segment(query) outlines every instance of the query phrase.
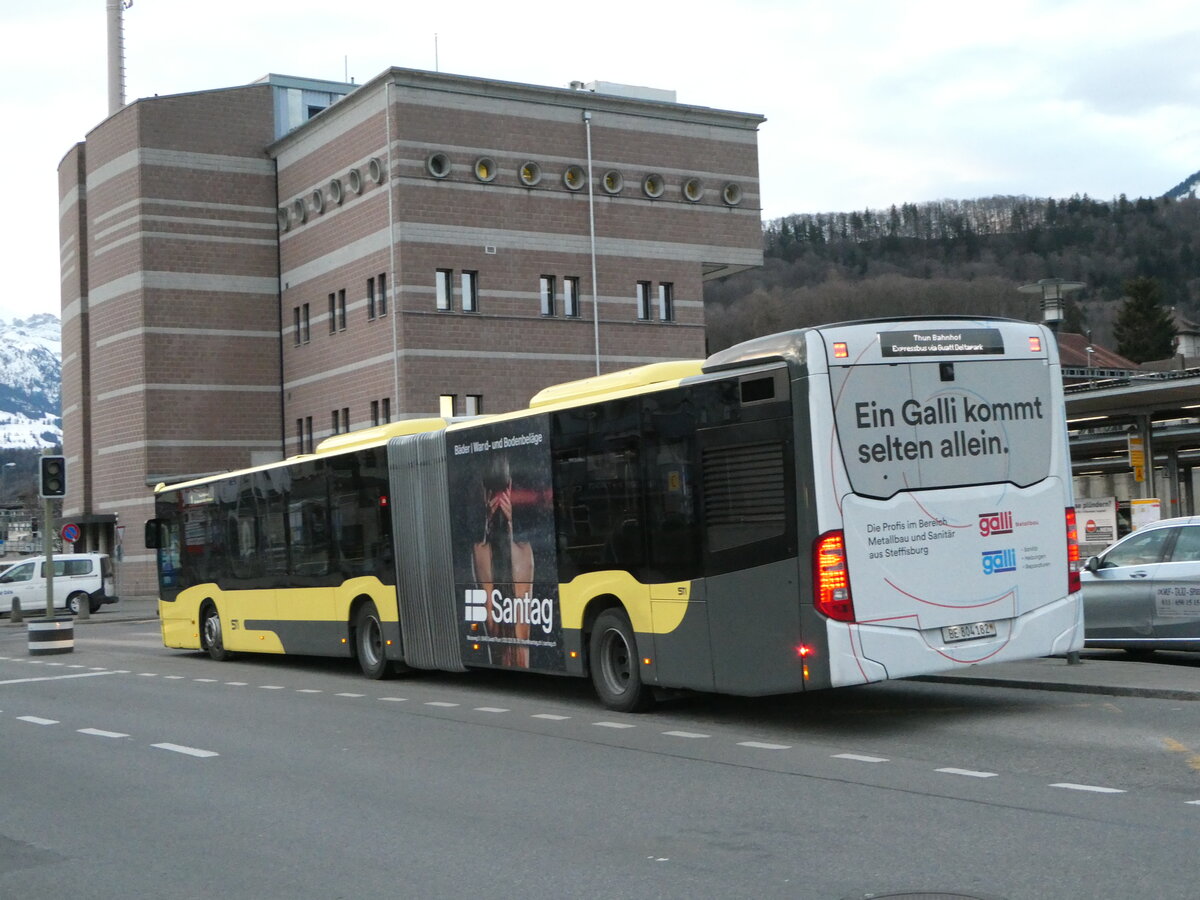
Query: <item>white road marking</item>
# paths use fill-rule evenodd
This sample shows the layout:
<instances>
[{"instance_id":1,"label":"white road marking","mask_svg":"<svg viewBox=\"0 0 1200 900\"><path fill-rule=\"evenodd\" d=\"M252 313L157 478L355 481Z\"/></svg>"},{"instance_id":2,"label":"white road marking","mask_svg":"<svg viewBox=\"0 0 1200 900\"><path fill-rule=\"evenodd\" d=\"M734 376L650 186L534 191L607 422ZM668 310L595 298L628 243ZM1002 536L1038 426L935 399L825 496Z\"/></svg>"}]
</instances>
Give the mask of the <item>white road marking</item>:
<instances>
[{"instance_id":1,"label":"white road marking","mask_svg":"<svg viewBox=\"0 0 1200 900\"><path fill-rule=\"evenodd\" d=\"M270 690L283 690L285 687L278 685L259 685L259 689Z\"/></svg>"},{"instance_id":2,"label":"white road marking","mask_svg":"<svg viewBox=\"0 0 1200 900\"><path fill-rule=\"evenodd\" d=\"M320 689L297 689L296 692L301 693L310 694L321 693L324 691Z\"/></svg>"},{"instance_id":3,"label":"white road marking","mask_svg":"<svg viewBox=\"0 0 1200 900\"><path fill-rule=\"evenodd\" d=\"M636 726L632 724L609 721L598 721L598 722L591 723L596 726L617 729L628 729L636 727Z\"/></svg>"},{"instance_id":4,"label":"white road marking","mask_svg":"<svg viewBox=\"0 0 1200 900\"><path fill-rule=\"evenodd\" d=\"M997 773L986 772L949 767L936 769L937 772L945 773L977 778L986 778L997 777Z\"/></svg>"},{"instance_id":5,"label":"white road marking","mask_svg":"<svg viewBox=\"0 0 1200 900\"><path fill-rule=\"evenodd\" d=\"M712 735L707 734L682 731L668 731L663 733L664 735L691 739L709 738Z\"/></svg>"},{"instance_id":6,"label":"white road marking","mask_svg":"<svg viewBox=\"0 0 1200 900\"><path fill-rule=\"evenodd\" d=\"M390 696L378 698L382 701L395 702L406 702L407 698L399 697Z\"/></svg>"},{"instance_id":7,"label":"white road marking","mask_svg":"<svg viewBox=\"0 0 1200 900\"><path fill-rule=\"evenodd\" d=\"M247 686L248 682L232 681L230 682L225 682L225 686Z\"/></svg>"},{"instance_id":8,"label":"white road marking","mask_svg":"<svg viewBox=\"0 0 1200 900\"><path fill-rule=\"evenodd\" d=\"M193 681L200 683L216 683L218 679L212 678L194 678Z\"/></svg>"},{"instance_id":9,"label":"white road marking","mask_svg":"<svg viewBox=\"0 0 1200 900\"><path fill-rule=\"evenodd\" d=\"M360 698L364 696L364 695L360 693L342 692L336 694L336 696L350 698Z\"/></svg>"},{"instance_id":10,"label":"white road marking","mask_svg":"<svg viewBox=\"0 0 1200 900\"><path fill-rule=\"evenodd\" d=\"M424 703L424 705L447 708L458 707L460 704L452 702L442 701L429 701Z\"/></svg>"},{"instance_id":11,"label":"white road marking","mask_svg":"<svg viewBox=\"0 0 1200 900\"><path fill-rule=\"evenodd\" d=\"M568 716L551 714L534 714L530 717L541 719L556 721L563 721L572 718Z\"/></svg>"},{"instance_id":12,"label":"white road marking","mask_svg":"<svg viewBox=\"0 0 1200 900\"><path fill-rule=\"evenodd\" d=\"M201 758L215 757L219 755L217 752L170 743L155 743L152 747Z\"/></svg>"},{"instance_id":13,"label":"white road marking","mask_svg":"<svg viewBox=\"0 0 1200 900\"><path fill-rule=\"evenodd\" d=\"M35 716L18 716L18 720L33 724L44 725L54 725L59 724L59 720L53 720Z\"/></svg>"},{"instance_id":14,"label":"white road marking","mask_svg":"<svg viewBox=\"0 0 1200 900\"><path fill-rule=\"evenodd\" d=\"M158 677L157 673L145 672L141 672L143 673L139 673L139 677Z\"/></svg>"},{"instance_id":15,"label":"white road marking","mask_svg":"<svg viewBox=\"0 0 1200 900\"><path fill-rule=\"evenodd\" d=\"M114 732L91 728L78 729L78 733L108 738L128 738L128 734Z\"/></svg>"},{"instance_id":16,"label":"white road marking","mask_svg":"<svg viewBox=\"0 0 1200 900\"><path fill-rule=\"evenodd\" d=\"M747 741L743 742L738 742L738 746L742 746L755 749L778 750L790 749L791 745L787 745L753 741Z\"/></svg>"},{"instance_id":17,"label":"white road marking","mask_svg":"<svg viewBox=\"0 0 1200 900\"><path fill-rule=\"evenodd\" d=\"M186 676L178 675L167 675L162 677L167 680L181 680Z\"/></svg>"},{"instance_id":18,"label":"white road marking","mask_svg":"<svg viewBox=\"0 0 1200 900\"><path fill-rule=\"evenodd\" d=\"M1113 794L1126 792L1125 790L1099 786L1078 784L1072 783L1055 783L1048 786L1072 790L1100 793Z\"/></svg>"},{"instance_id":19,"label":"white road marking","mask_svg":"<svg viewBox=\"0 0 1200 900\"><path fill-rule=\"evenodd\" d=\"M883 758L865 755L846 753L842 754L834 754L832 758L874 763L888 762L888 758Z\"/></svg>"},{"instance_id":20,"label":"white road marking","mask_svg":"<svg viewBox=\"0 0 1200 900\"><path fill-rule=\"evenodd\" d=\"M511 710L505 708L491 707L476 707L475 711L487 712L492 713L504 713Z\"/></svg>"},{"instance_id":21,"label":"white road marking","mask_svg":"<svg viewBox=\"0 0 1200 900\"><path fill-rule=\"evenodd\" d=\"M92 672L50 676L44 676L0 681L0 685L27 683L93 677L99 675L115 674L110 671Z\"/></svg>"}]
</instances>

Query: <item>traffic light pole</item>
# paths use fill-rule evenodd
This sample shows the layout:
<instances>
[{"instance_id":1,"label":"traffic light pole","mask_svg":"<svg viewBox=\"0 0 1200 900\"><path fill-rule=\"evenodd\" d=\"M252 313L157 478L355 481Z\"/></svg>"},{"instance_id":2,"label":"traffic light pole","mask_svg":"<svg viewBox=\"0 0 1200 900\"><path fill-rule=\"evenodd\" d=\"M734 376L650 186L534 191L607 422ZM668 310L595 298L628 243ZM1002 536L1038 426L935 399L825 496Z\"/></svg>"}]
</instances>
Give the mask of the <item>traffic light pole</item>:
<instances>
[{"instance_id":1,"label":"traffic light pole","mask_svg":"<svg viewBox=\"0 0 1200 900\"><path fill-rule=\"evenodd\" d=\"M50 526L52 501L48 498L43 499L43 546L46 587L46 619L55 619L54 606L53 576L54 572L53 553L53 536Z\"/></svg>"}]
</instances>

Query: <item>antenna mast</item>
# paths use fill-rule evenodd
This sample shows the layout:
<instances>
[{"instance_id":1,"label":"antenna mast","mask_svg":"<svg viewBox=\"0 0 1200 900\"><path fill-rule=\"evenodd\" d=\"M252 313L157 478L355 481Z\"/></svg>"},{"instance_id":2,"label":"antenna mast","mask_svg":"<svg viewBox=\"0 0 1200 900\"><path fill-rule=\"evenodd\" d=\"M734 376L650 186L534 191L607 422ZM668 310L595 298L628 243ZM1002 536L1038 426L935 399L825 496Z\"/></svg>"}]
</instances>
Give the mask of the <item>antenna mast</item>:
<instances>
[{"instance_id":1,"label":"antenna mast","mask_svg":"<svg viewBox=\"0 0 1200 900\"><path fill-rule=\"evenodd\" d=\"M108 49L108 112L110 116L125 106L125 76L124 53L123 11L133 6L133 0L106 0Z\"/></svg>"}]
</instances>

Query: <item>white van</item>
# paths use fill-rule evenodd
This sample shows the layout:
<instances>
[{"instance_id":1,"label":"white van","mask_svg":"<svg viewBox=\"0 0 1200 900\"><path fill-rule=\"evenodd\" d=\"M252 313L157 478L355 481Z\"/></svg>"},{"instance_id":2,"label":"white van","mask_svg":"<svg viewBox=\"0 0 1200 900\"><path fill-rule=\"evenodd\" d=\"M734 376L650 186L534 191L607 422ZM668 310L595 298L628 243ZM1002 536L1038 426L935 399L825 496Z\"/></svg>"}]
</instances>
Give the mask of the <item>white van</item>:
<instances>
[{"instance_id":1,"label":"white van","mask_svg":"<svg viewBox=\"0 0 1200 900\"><path fill-rule=\"evenodd\" d=\"M85 602L91 612L96 612L103 604L117 603L112 560L106 553L55 554L53 574L54 606L77 613ZM45 611L46 601L45 556L16 560L0 573L0 613L11 613L14 598L19 599L22 612Z\"/></svg>"}]
</instances>

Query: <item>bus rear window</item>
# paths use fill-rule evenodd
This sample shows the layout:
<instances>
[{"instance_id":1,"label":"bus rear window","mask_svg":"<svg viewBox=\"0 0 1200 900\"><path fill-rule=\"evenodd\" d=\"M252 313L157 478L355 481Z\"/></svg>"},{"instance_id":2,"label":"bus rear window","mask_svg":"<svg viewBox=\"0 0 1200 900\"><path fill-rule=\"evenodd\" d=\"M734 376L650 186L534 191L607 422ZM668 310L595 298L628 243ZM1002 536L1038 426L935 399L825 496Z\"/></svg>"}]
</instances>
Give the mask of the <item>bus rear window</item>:
<instances>
[{"instance_id":1,"label":"bus rear window","mask_svg":"<svg viewBox=\"0 0 1200 900\"><path fill-rule=\"evenodd\" d=\"M1052 428L1055 417L1044 360L995 360L955 361L951 369L937 362L900 365L883 364L834 367L830 374L836 427L845 465L854 493L886 499L900 491L1003 482L1026 486L1044 479L1050 473Z\"/></svg>"}]
</instances>

